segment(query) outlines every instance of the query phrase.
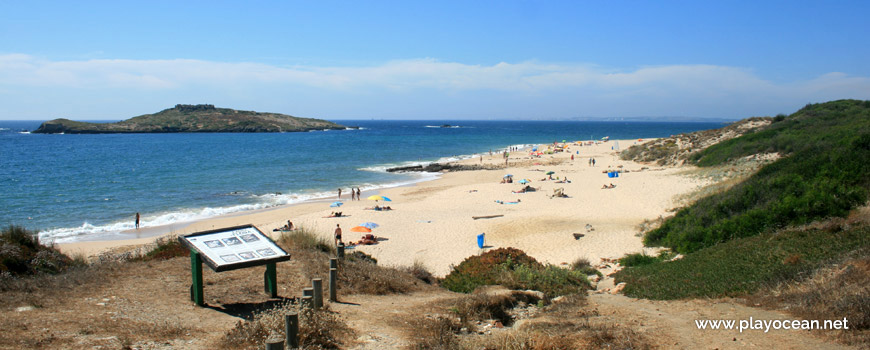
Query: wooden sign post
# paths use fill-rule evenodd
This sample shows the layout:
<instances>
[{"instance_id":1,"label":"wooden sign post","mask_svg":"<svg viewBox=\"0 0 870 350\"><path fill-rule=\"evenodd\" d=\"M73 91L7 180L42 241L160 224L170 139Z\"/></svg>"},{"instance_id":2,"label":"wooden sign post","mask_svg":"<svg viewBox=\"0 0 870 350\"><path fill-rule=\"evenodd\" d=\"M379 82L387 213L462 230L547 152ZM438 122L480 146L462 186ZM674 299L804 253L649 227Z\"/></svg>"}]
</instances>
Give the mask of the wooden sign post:
<instances>
[{"instance_id":1,"label":"wooden sign post","mask_svg":"<svg viewBox=\"0 0 870 350\"><path fill-rule=\"evenodd\" d=\"M195 233L177 238L181 243L191 250L191 263L192 283L190 291L191 300L199 306L204 306L202 267L203 262L216 272L226 271L256 266L265 265L266 269L264 276L264 290L271 297L277 297L277 273L276 262L290 260L290 255L282 249L272 240L252 225L245 225Z\"/></svg>"}]
</instances>

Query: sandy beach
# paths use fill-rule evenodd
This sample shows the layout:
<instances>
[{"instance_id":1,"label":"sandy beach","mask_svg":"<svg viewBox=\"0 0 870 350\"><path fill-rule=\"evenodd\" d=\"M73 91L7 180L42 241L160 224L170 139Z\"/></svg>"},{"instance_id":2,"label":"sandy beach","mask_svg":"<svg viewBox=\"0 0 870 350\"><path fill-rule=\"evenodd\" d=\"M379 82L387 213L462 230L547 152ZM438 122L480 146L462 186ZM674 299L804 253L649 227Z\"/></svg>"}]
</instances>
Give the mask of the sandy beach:
<instances>
[{"instance_id":1,"label":"sandy beach","mask_svg":"<svg viewBox=\"0 0 870 350\"><path fill-rule=\"evenodd\" d=\"M365 222L375 222L380 226L371 233L382 239L377 245L361 245L353 248L374 256L382 265L404 266L419 262L440 277L465 258L483 252L477 245L476 236L485 232L485 249L512 247L523 250L540 261L558 265L584 257L595 263L601 258L613 258L644 250L637 226L647 219L652 220L668 214L666 210L676 206L675 198L703 185L702 181L679 174L683 168L666 168L619 160L612 141L588 146L569 145L566 151L531 158L528 149L510 153L508 169L449 172L435 180L409 186L385 189L376 193L391 198L391 211L366 210L377 203L364 199L376 192L364 192L362 201L351 201L346 188L341 199L345 204L338 209L328 206L335 198L254 212L212 218L176 228L169 234L182 235L223 227L251 224L270 234L289 220L330 240L337 224L344 229L344 242L358 241L362 234L350 232L350 228ZM154 237L138 238L132 233L130 239L59 244L65 252L93 255L109 249L145 244L154 241ZM501 153L483 156L482 164L504 165ZM516 182L527 178L536 192L516 193L524 186ZM607 177L606 170L627 170L617 178ZM550 198L558 187L569 197ZM505 174L512 174L514 182L509 184L500 183ZM619 140L619 145L626 149L637 140ZM345 216L338 218L324 218L334 211L341 211ZM481 164L480 158L461 161L467 164ZM601 189L604 184L615 184L615 189ZM493 218L473 219L474 216L498 216ZM549 171L554 171L553 180L547 180ZM597 160L594 167L589 165L589 158ZM571 183L556 183L566 177ZM539 145L539 150L546 150L548 145ZM575 240L575 232L584 235Z\"/></svg>"}]
</instances>

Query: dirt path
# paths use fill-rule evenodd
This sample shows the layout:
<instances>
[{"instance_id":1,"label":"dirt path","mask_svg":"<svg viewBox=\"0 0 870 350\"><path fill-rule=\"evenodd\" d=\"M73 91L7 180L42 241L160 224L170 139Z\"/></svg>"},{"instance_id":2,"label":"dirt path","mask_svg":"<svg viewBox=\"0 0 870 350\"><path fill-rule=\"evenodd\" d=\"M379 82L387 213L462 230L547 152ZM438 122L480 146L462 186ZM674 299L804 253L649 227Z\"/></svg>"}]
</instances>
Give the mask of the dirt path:
<instances>
[{"instance_id":1,"label":"dirt path","mask_svg":"<svg viewBox=\"0 0 870 350\"><path fill-rule=\"evenodd\" d=\"M411 344L407 334L413 327L406 321L415 317L422 317L419 312L431 305L435 304L444 299L455 298L458 294L443 290L438 290L402 295L373 296L369 295L353 295L342 298L340 303L330 303L330 309L338 312L349 326L357 332L357 344L348 348L361 350L376 349L402 349Z\"/></svg>"}]
</instances>

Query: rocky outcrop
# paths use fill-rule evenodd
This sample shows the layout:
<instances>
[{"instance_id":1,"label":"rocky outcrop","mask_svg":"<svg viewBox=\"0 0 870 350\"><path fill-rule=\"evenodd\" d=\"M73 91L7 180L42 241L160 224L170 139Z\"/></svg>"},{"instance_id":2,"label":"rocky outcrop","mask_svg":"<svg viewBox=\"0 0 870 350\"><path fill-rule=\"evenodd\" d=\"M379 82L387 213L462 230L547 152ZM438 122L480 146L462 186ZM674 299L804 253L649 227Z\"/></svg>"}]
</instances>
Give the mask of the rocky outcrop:
<instances>
[{"instance_id":1,"label":"rocky outcrop","mask_svg":"<svg viewBox=\"0 0 870 350\"><path fill-rule=\"evenodd\" d=\"M444 163L445 164L437 163L433 163L426 165L421 165L405 166L389 168L385 171L390 172L449 172L458 171L481 170L485 170L492 169L492 166L468 165Z\"/></svg>"}]
</instances>

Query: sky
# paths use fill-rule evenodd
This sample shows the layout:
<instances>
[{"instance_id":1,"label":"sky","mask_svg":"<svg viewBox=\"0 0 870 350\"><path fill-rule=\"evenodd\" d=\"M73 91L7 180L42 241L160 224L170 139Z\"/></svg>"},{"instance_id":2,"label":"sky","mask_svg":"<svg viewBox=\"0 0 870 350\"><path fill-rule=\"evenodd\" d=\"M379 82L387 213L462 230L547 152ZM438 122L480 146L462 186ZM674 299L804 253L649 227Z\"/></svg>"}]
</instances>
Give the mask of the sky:
<instances>
[{"instance_id":1,"label":"sky","mask_svg":"<svg viewBox=\"0 0 870 350\"><path fill-rule=\"evenodd\" d=\"M648 117L653 120L671 117L732 119L794 112L806 104L847 98L870 99L870 22L863 17L870 11L869 1L318 1L0 1L0 120L45 120L63 117L78 120L118 120L155 112L180 104L212 104L221 107L327 119L525 119L546 120Z\"/></svg>"}]
</instances>

